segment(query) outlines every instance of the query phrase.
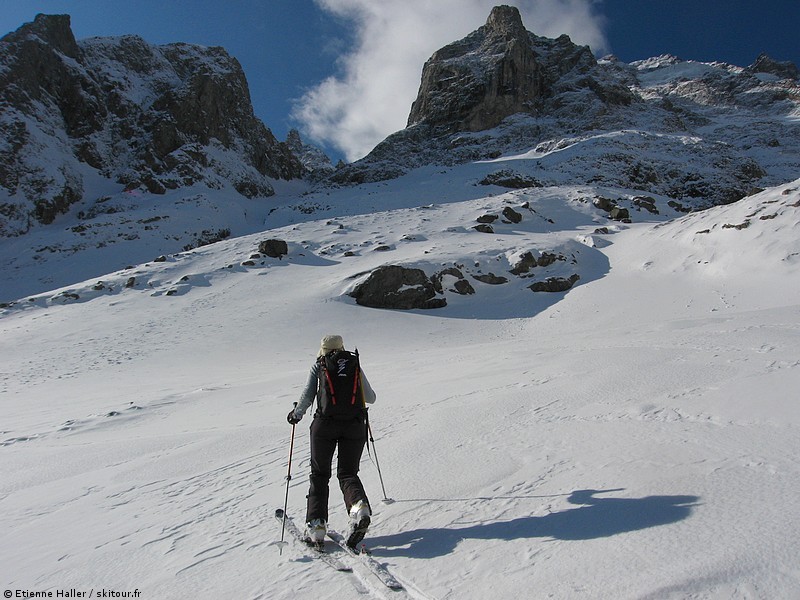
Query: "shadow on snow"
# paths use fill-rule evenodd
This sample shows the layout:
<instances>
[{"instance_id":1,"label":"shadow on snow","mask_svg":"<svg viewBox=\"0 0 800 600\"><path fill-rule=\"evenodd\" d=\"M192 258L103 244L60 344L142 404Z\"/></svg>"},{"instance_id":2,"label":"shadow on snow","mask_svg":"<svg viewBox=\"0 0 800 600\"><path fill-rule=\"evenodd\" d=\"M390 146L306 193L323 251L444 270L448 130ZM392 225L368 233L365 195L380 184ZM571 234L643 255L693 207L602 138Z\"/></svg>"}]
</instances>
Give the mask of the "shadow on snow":
<instances>
[{"instance_id":1,"label":"shadow on snow","mask_svg":"<svg viewBox=\"0 0 800 600\"><path fill-rule=\"evenodd\" d=\"M688 518L699 500L697 496L682 495L672 496L651 496L640 498L598 498L595 494L622 491L616 490L578 490L571 493L567 501L580 507L540 516L523 517L507 521L479 524L465 527L418 529L387 536L370 538L370 547L377 556L412 556L416 558L430 558L450 554L463 539L485 539L512 540L534 538L547 538L576 541L596 539L678 522Z\"/></svg>"}]
</instances>

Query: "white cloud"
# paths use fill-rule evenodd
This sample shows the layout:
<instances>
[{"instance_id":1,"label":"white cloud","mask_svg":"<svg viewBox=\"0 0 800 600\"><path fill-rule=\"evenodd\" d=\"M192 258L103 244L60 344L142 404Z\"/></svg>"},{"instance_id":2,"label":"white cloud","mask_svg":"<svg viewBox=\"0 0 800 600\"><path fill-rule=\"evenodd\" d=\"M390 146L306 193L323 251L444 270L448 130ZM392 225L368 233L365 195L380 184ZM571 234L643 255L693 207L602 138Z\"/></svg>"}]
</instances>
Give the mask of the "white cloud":
<instances>
[{"instance_id":1,"label":"white cloud","mask_svg":"<svg viewBox=\"0 0 800 600\"><path fill-rule=\"evenodd\" d=\"M496 0L314 0L322 9L352 22L356 30L355 47L340 57L341 75L331 76L306 93L296 104L294 117L303 124L304 133L314 141L339 148L350 161L363 156L388 135L405 127L411 105L418 91L423 64L438 49L465 36L485 23ZM519 7L526 29L538 35L553 37L566 33L577 43L591 46L596 53L607 47L600 17L592 12L593 0L520 0L508 3Z\"/></svg>"}]
</instances>

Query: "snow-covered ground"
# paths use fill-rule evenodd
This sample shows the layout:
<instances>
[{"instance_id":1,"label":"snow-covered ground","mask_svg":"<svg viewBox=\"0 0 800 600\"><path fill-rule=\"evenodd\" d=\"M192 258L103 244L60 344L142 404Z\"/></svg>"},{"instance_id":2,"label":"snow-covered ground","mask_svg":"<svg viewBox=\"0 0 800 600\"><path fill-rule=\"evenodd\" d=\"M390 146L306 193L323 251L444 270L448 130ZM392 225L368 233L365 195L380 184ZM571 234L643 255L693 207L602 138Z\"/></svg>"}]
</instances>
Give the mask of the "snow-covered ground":
<instances>
[{"instance_id":1,"label":"snow-covered ground","mask_svg":"<svg viewBox=\"0 0 800 600\"><path fill-rule=\"evenodd\" d=\"M440 173L431 168L394 182L295 197L265 216L267 231L219 243L76 283L68 275L87 271L66 259L37 261L36 279L70 282L68 287L25 297L0 311L0 574L4 591L135 591L143 598L399 598L434 599L537 598L795 598L800 594L800 406L800 180L706 212L677 217L659 197L660 215L634 211L632 225L608 221L586 198L626 191L568 187L509 191L473 185L490 166L468 165ZM405 591L391 592L357 563L353 574L335 572L294 543L279 552L275 509L283 506L291 429L284 417L298 396L323 334L341 333L348 347L357 346L378 398L370 416L388 501L384 503L377 470L365 453L361 472L376 513L367 540L375 558L405 585ZM384 311L360 307L344 295L367 270L389 262L436 269L460 264L467 273L506 273L510 283L494 287L474 280L472 297L447 292L448 307L430 311ZM565 294L534 293L507 271L525 251L559 251L575 260L555 266L582 278ZM297 427L288 512L302 520L309 467L307 417ZM472 231L477 215L527 203L521 224L496 224L494 235ZM290 254L281 260L251 257L261 240L274 237L288 241ZM331 498L331 525L344 528L345 516L334 480ZM24 279L6 269L3 276L21 291ZM75 254L75 261L92 262L90 251Z\"/></svg>"}]
</instances>

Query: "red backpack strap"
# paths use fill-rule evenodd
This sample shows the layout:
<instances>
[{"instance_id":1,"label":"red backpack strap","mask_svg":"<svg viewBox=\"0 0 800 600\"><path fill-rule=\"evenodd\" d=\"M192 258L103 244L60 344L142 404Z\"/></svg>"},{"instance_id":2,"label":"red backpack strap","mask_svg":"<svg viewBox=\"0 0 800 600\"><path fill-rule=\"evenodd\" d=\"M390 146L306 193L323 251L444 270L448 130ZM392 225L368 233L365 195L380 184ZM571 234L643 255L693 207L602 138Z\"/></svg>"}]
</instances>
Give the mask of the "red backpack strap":
<instances>
[{"instance_id":1,"label":"red backpack strap","mask_svg":"<svg viewBox=\"0 0 800 600\"><path fill-rule=\"evenodd\" d=\"M357 396L357 392L359 387L360 381L360 362L359 353L357 348L355 348L354 353L356 360L356 365L351 404L355 406Z\"/></svg>"},{"instance_id":2,"label":"red backpack strap","mask_svg":"<svg viewBox=\"0 0 800 600\"><path fill-rule=\"evenodd\" d=\"M320 367L324 374L324 380L327 384L327 392L330 400L333 405L336 405L335 390L334 386L327 368L327 364L326 357L324 356L320 358Z\"/></svg>"},{"instance_id":3,"label":"red backpack strap","mask_svg":"<svg viewBox=\"0 0 800 600\"><path fill-rule=\"evenodd\" d=\"M356 400L358 387L360 378L360 366L357 362L355 373L353 388L351 404L355 404Z\"/></svg>"}]
</instances>

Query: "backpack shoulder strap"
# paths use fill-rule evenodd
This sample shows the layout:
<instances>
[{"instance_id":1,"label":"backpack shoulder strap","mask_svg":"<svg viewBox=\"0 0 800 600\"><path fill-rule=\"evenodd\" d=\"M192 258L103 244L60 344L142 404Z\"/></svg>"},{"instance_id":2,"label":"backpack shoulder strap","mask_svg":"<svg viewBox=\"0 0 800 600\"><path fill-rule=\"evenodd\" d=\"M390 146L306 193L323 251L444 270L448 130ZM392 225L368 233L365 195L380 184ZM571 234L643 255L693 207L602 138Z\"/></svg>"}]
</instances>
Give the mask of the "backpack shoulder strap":
<instances>
[{"instance_id":1,"label":"backpack shoulder strap","mask_svg":"<svg viewBox=\"0 0 800 600\"><path fill-rule=\"evenodd\" d=\"M355 406L357 396L357 392L360 384L360 364L358 350L356 349L354 354L356 363L355 367L355 371L353 385L351 404Z\"/></svg>"},{"instance_id":2,"label":"backpack shoulder strap","mask_svg":"<svg viewBox=\"0 0 800 600\"><path fill-rule=\"evenodd\" d=\"M327 355L326 355L319 358L320 372L319 370L320 385L326 392L331 403L335 406L336 404L335 387L331 379L329 370L327 367Z\"/></svg>"}]
</instances>

